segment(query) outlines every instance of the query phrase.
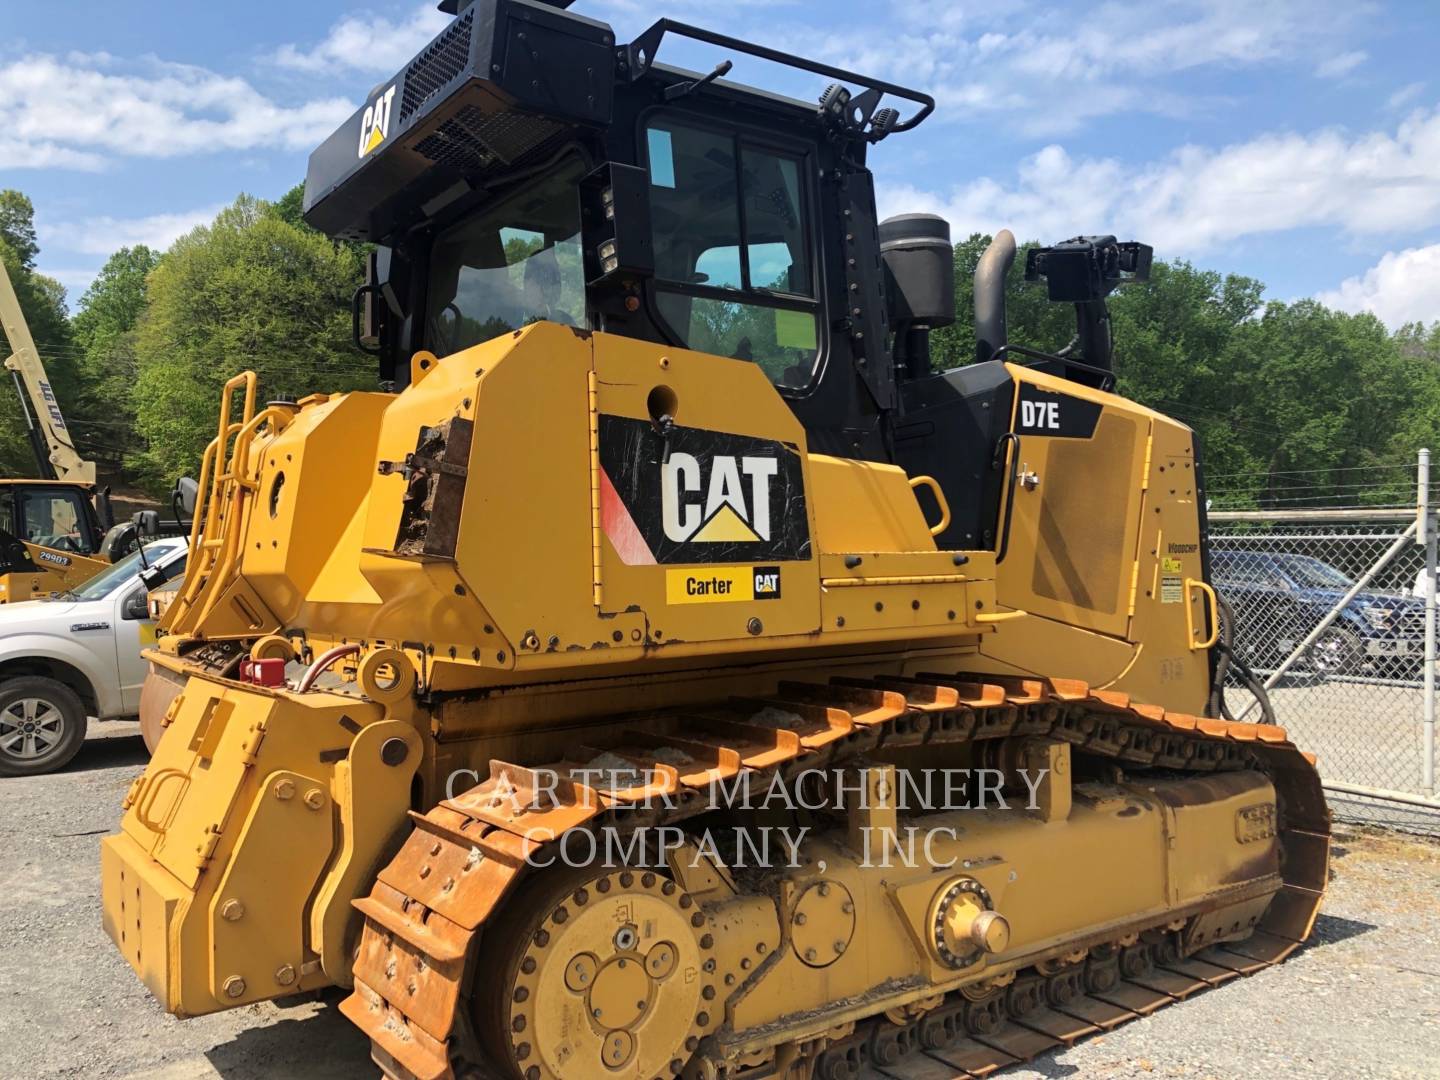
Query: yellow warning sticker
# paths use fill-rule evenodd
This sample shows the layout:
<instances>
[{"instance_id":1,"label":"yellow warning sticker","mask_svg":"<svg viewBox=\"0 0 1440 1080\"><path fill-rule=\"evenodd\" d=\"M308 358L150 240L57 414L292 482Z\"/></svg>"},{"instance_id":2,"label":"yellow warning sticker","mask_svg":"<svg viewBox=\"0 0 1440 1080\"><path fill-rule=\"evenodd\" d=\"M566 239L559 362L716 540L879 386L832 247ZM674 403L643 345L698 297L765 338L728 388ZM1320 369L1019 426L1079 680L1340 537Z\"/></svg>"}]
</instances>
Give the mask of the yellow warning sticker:
<instances>
[{"instance_id":1,"label":"yellow warning sticker","mask_svg":"<svg viewBox=\"0 0 1440 1080\"><path fill-rule=\"evenodd\" d=\"M1180 559L1169 557L1162 557L1162 571L1166 574L1178 574L1182 573L1182 563Z\"/></svg>"},{"instance_id":2,"label":"yellow warning sticker","mask_svg":"<svg viewBox=\"0 0 1440 1080\"><path fill-rule=\"evenodd\" d=\"M666 571L667 604L718 603L755 600L753 572L752 566L712 568L672 569Z\"/></svg>"},{"instance_id":3,"label":"yellow warning sticker","mask_svg":"<svg viewBox=\"0 0 1440 1080\"><path fill-rule=\"evenodd\" d=\"M776 342L778 346L806 350L814 350L817 346L817 333L815 316L810 313L775 308L774 316L775 320Z\"/></svg>"}]
</instances>

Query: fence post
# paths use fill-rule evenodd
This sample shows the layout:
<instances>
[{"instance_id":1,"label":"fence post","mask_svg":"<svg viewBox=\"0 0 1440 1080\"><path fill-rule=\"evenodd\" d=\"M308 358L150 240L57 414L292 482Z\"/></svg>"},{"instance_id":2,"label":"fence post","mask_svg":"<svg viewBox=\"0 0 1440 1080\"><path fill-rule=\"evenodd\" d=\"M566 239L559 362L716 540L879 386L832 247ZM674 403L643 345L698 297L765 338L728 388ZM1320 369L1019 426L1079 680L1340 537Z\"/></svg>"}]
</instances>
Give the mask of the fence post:
<instances>
[{"instance_id":1,"label":"fence post","mask_svg":"<svg viewBox=\"0 0 1440 1080\"><path fill-rule=\"evenodd\" d=\"M1418 463L1417 536L1425 545L1424 591L1425 611L1423 690L1423 742L1422 789L1427 796L1435 795L1435 758L1437 627L1437 549L1436 524L1431 518L1430 491L1430 453L1428 449L1420 449Z\"/></svg>"}]
</instances>

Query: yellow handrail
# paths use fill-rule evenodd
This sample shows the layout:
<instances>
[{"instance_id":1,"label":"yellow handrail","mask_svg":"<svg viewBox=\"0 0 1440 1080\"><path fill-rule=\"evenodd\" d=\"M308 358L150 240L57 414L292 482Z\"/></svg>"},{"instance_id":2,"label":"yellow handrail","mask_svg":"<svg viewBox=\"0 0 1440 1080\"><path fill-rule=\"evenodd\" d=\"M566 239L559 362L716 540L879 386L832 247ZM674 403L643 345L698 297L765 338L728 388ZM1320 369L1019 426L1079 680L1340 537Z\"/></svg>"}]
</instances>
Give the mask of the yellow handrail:
<instances>
[{"instance_id":1,"label":"yellow handrail","mask_svg":"<svg viewBox=\"0 0 1440 1080\"><path fill-rule=\"evenodd\" d=\"M220 398L217 433L202 455L200 478L197 490L205 493L203 507L198 505L192 520L189 563L184 585L167 618L167 629L179 629L206 585L213 579L217 561L217 549L229 549L239 540L233 514L226 514L226 501L234 502L231 495L236 475L237 452L242 452L242 440L247 429L254 423L257 377L254 371L244 371L225 382ZM234 419L233 394L237 389L243 391L239 422ZM218 590L212 590L211 599L199 616L189 622L189 629L210 610ZM232 436L235 440L235 452L226 453Z\"/></svg>"},{"instance_id":2,"label":"yellow handrail","mask_svg":"<svg viewBox=\"0 0 1440 1080\"><path fill-rule=\"evenodd\" d=\"M921 485L929 486L942 513L941 521L937 524L928 528L932 536L937 536L948 528L951 522L951 512L947 501L939 484L933 477L926 475L910 478L909 483L912 490Z\"/></svg>"},{"instance_id":3,"label":"yellow handrail","mask_svg":"<svg viewBox=\"0 0 1440 1080\"><path fill-rule=\"evenodd\" d=\"M1215 645L1218 640L1220 632L1218 599L1212 586L1202 580L1187 578L1185 582L1185 605L1189 647L1191 651L1207 650ZM1211 617L1211 633L1208 639L1202 642L1197 642L1193 611L1190 601L1192 590L1199 588L1208 599Z\"/></svg>"},{"instance_id":4,"label":"yellow handrail","mask_svg":"<svg viewBox=\"0 0 1440 1080\"><path fill-rule=\"evenodd\" d=\"M216 515L207 496L203 505L198 505L193 513L186 575L180 593L167 612L162 627L167 631L177 630L204 583L211 567L204 557L215 542L209 535L216 526ZM213 439L203 453L197 491L205 491L215 469L214 462L221 440Z\"/></svg>"},{"instance_id":5,"label":"yellow handrail","mask_svg":"<svg viewBox=\"0 0 1440 1080\"><path fill-rule=\"evenodd\" d=\"M276 432L291 415L287 410L271 406L250 416L235 438L227 479L229 490L230 510L224 523L223 549L211 578L218 581L224 581L233 570L238 557L241 534L244 526L246 492L257 489L259 483L248 478L245 473L250 447L258 430L268 421ZM218 601L221 589L213 589L197 617L197 622L203 622Z\"/></svg>"}]
</instances>

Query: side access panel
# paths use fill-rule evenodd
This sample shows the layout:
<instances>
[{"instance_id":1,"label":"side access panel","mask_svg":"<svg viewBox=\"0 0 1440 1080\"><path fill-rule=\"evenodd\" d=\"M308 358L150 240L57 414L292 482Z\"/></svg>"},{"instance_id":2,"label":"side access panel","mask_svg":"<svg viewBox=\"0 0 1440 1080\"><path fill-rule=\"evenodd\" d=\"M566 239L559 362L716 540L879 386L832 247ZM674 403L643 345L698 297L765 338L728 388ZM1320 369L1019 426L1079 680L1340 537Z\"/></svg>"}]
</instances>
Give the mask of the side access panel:
<instances>
[{"instance_id":1,"label":"side access panel","mask_svg":"<svg viewBox=\"0 0 1440 1080\"><path fill-rule=\"evenodd\" d=\"M1012 429L1020 440L1009 452L1018 456L1017 481L1008 496L1012 503L1008 540L996 579L1001 604L1122 639L1128 635L1151 425L1151 413L1121 398L1028 369L1010 366L1017 387Z\"/></svg>"},{"instance_id":2,"label":"side access panel","mask_svg":"<svg viewBox=\"0 0 1440 1080\"><path fill-rule=\"evenodd\" d=\"M753 364L604 335L595 335L594 455L597 489L599 596L604 611L642 610L653 634L658 629L666 641L746 640L817 632L820 624L819 570L804 429L759 367ZM674 419L667 438L657 420L662 415Z\"/></svg>"}]
</instances>

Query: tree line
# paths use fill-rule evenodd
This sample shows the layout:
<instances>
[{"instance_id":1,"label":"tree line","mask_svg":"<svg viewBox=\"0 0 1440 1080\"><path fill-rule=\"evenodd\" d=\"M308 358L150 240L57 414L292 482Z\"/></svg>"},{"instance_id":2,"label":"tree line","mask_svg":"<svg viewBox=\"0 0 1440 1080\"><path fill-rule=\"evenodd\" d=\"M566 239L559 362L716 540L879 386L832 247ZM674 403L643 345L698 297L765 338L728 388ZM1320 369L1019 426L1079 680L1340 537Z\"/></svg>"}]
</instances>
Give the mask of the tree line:
<instances>
[{"instance_id":1,"label":"tree line","mask_svg":"<svg viewBox=\"0 0 1440 1080\"><path fill-rule=\"evenodd\" d=\"M160 493L178 476L196 473L202 453L216 432L221 389L227 379L245 368L256 370L265 399L297 399L313 392L376 388L375 367L351 343L350 299L364 272L358 246L333 242L300 220L301 187L273 203L242 195L211 222L177 239L163 254L142 246L122 248L110 257L69 316L62 287L35 270L36 246L31 202L17 191L0 192L0 247L78 450L97 462L101 482ZM0 390L0 476L33 476L36 466L25 436L17 394Z\"/></svg>"},{"instance_id":2,"label":"tree line","mask_svg":"<svg viewBox=\"0 0 1440 1080\"><path fill-rule=\"evenodd\" d=\"M350 298L362 276L363 250L356 244L333 242L301 221L299 186L273 203L245 196L161 252L137 245L116 251L70 313L61 284L35 270L39 252L30 200L17 190L0 191L0 248L81 453L97 461L103 482L161 492L179 473L192 473L215 430L221 386L245 367L256 370L266 399L375 387L374 363L350 343ZM1182 260L1156 261L1149 284L1126 286L1111 297L1118 392L1191 425L1202 442L1212 503L1227 508L1404 504L1412 499L1415 449L1440 444L1440 321L1390 331L1374 316L1335 311L1314 300L1264 301L1264 285L1254 278L1202 269ZM1011 341L1050 352L1065 345L1073 332L1073 312L1047 301L1043 288L1023 283L1023 249L1006 283ZM933 335L933 361L937 370L973 361L973 271L990 238L976 233L955 246L957 322ZM14 390L0 391L0 476L34 475L34 467Z\"/></svg>"},{"instance_id":3,"label":"tree line","mask_svg":"<svg viewBox=\"0 0 1440 1080\"><path fill-rule=\"evenodd\" d=\"M1227 509L1401 505L1415 501L1415 451L1440 445L1440 323L1389 330L1374 315L1342 313L1310 298L1293 302L1264 301L1264 284L1251 277L1202 269L1184 260L1155 261L1149 283L1124 286L1110 297L1118 393L1186 423L1199 435L1212 507ZM1010 341L1053 352L1067 344L1074 332L1073 308L1048 302L1044 287L1023 282L1024 249L1020 250L1006 283ZM942 369L973 360L973 271L991 238L976 234L955 246L958 322L935 334L933 363Z\"/></svg>"}]
</instances>

